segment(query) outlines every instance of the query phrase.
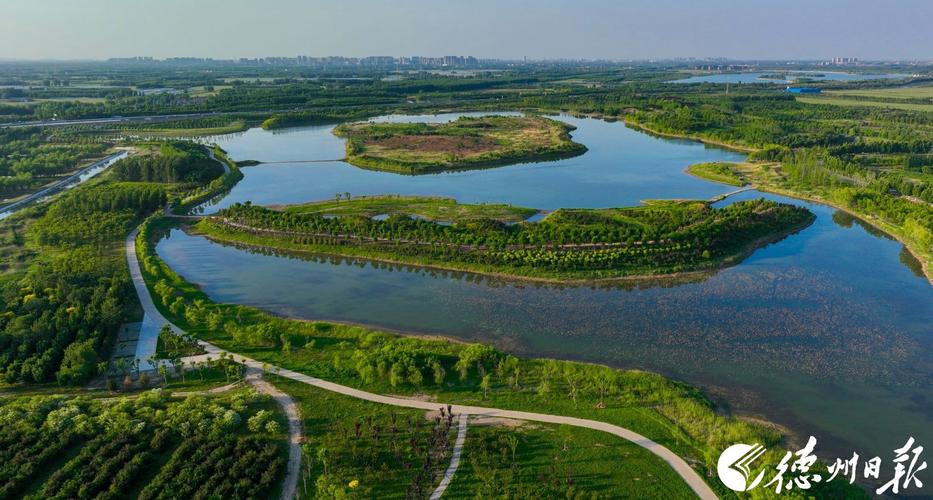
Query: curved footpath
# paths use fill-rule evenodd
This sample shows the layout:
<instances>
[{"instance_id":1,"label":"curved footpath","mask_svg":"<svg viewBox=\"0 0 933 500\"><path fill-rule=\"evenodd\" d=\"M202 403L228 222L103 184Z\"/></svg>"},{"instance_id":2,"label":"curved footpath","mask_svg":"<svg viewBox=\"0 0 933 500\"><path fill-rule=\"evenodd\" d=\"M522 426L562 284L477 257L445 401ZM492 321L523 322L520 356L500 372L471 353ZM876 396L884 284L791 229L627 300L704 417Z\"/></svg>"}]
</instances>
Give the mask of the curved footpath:
<instances>
[{"instance_id":1,"label":"curved footpath","mask_svg":"<svg viewBox=\"0 0 933 500\"><path fill-rule=\"evenodd\" d=\"M302 422L297 404L291 396L279 390L271 384L262 379L262 370L249 367L246 377L247 382L257 390L272 397L285 412L288 423L289 445L289 453L286 472L281 494L281 500L290 500L295 498L300 471L301 457L301 445L303 441L303 435Z\"/></svg>"},{"instance_id":2,"label":"curved footpath","mask_svg":"<svg viewBox=\"0 0 933 500\"><path fill-rule=\"evenodd\" d=\"M466 435L468 419L467 414L461 414L459 418L458 432L452 453L450 463L441 481L428 500L439 500L443 495L450 484L459 466Z\"/></svg>"},{"instance_id":3,"label":"curved footpath","mask_svg":"<svg viewBox=\"0 0 933 500\"><path fill-rule=\"evenodd\" d=\"M702 500L717 499L716 495L699 474L677 455L662 445L628 429L604 422L565 416L473 406L450 404L452 412L463 415L477 415L566 425L602 431L622 438L641 446L662 459L672 467L675 471ZM198 340L199 344L207 354L189 358L194 361L208 358L217 359L223 354L243 364L249 369L262 371L264 367L282 377L348 396L368 401L395 406L427 410L434 410L448 405L441 402L427 402L375 394L313 377L286 369L269 365L222 349L207 342ZM135 244L138 227L127 238L125 246L130 273L146 318L150 318L150 323L161 325L168 324L177 332L182 331L166 319L156 307L146 286L138 261ZM139 347L143 344L143 335L141 331ZM289 469L293 465L290 458Z\"/></svg>"}]
</instances>

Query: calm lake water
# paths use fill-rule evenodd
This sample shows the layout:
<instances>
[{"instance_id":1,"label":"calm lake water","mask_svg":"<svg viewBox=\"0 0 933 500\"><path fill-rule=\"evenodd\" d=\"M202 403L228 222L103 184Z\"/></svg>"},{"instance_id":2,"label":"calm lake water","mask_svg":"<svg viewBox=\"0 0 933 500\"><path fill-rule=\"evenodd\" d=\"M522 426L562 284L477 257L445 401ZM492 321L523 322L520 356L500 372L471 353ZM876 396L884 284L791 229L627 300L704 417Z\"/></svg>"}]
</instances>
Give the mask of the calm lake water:
<instances>
[{"instance_id":1,"label":"calm lake water","mask_svg":"<svg viewBox=\"0 0 933 500\"><path fill-rule=\"evenodd\" d=\"M794 78L805 78L820 81L859 81L883 79L900 79L910 76L905 74L863 74L836 72L805 72L801 71L783 72L775 70L767 72L727 73L703 75L694 76L671 81L675 83L791 83ZM775 78L762 78L763 75L787 74L787 79Z\"/></svg>"},{"instance_id":2,"label":"calm lake water","mask_svg":"<svg viewBox=\"0 0 933 500\"><path fill-rule=\"evenodd\" d=\"M631 130L620 123L562 117L564 121L580 127L572 136L590 149L585 155L559 161L522 164L499 168L413 176L360 169L341 161L306 163L295 162L302 160L338 159L344 156L343 140L330 133L334 126L305 127L273 132L254 129L239 134L212 138L235 158L273 162L244 169L245 176L226 197L205 210L211 212L238 202L252 201L257 204L296 203L334 198L335 193L348 192L352 195L399 194L450 196L467 203L490 202L511 204L549 210L565 207L600 207L634 205L645 199L691 197L708 198L735 189L684 175L683 170L691 163L710 161L742 161L744 154L710 148L693 141L664 140ZM434 115L416 118L422 121L448 121L460 115ZM403 121L416 119L410 116L389 116L379 120Z\"/></svg>"},{"instance_id":3,"label":"calm lake water","mask_svg":"<svg viewBox=\"0 0 933 500\"><path fill-rule=\"evenodd\" d=\"M558 286L506 281L471 275L329 257L296 256L219 244L174 229L157 247L165 261L217 301L252 305L293 317L354 322L413 332L433 333L492 343L520 354L578 359L656 370L701 386L732 409L759 414L819 439L818 450L886 457L911 434L922 443L933 443L933 340L933 290L900 244L833 208L749 191L721 203L762 196L808 206L818 217L811 227L760 250L739 265L687 283L655 282L589 286ZM246 199L260 204L300 202L333 197L335 192L358 194L395 193L446 195L470 202L506 202L538 208L624 206L649 198L706 198L732 190L682 173L687 164L703 161L741 161L742 154L707 147L694 142L658 139L616 123L561 117L579 128L572 135L591 149L585 155L568 160L479 171L412 177L361 170L342 163L281 163L245 168L245 179L210 211ZM271 161L338 158L343 144L330 136L330 127L310 127L274 133L252 130L218 140L235 158Z\"/></svg>"}]
</instances>

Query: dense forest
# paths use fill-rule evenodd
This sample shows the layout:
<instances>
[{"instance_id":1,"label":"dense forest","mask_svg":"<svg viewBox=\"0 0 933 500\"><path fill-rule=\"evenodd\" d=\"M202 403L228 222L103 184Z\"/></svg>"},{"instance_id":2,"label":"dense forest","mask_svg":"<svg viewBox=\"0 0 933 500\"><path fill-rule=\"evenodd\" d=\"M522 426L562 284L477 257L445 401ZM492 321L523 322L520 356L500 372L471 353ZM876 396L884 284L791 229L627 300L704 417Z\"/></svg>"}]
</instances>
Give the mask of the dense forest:
<instances>
[{"instance_id":1,"label":"dense forest","mask_svg":"<svg viewBox=\"0 0 933 500\"><path fill-rule=\"evenodd\" d=\"M182 182L203 184L223 174L223 167L208 156L204 147L190 142L178 141L159 145L158 154L148 154L132 156L117 163L114 167L114 174L119 180L132 181L170 183L177 183Z\"/></svg>"},{"instance_id":2,"label":"dense forest","mask_svg":"<svg viewBox=\"0 0 933 500\"><path fill-rule=\"evenodd\" d=\"M0 128L0 198L17 194L24 189L40 185L53 177L76 169L82 161L101 156L107 148L107 144L99 143L82 144L71 141L59 141L55 136L37 128Z\"/></svg>"},{"instance_id":3,"label":"dense forest","mask_svg":"<svg viewBox=\"0 0 933 500\"><path fill-rule=\"evenodd\" d=\"M125 237L142 218L164 206L170 198L215 177L224 171L218 163L210 159L202 145L177 142L164 145L141 161L135 158L123 159L101 178L61 195L51 203L31 208L15 217L25 222L17 225L24 234L16 243L29 249L31 255L22 273L5 275L0 283L0 373L6 382L47 382L56 380L61 384L82 384L99 371L97 364L107 358L119 326L131 317L138 305L126 271L122 244ZM117 179L145 177L157 182L121 181Z\"/></svg>"},{"instance_id":4,"label":"dense forest","mask_svg":"<svg viewBox=\"0 0 933 500\"><path fill-rule=\"evenodd\" d=\"M268 400L253 391L241 391L229 396L215 397L193 396L180 401L169 399L167 391L152 390L131 398L95 399L87 397L41 396L9 398L0 405L0 498L86 498L109 499L126 498L128 493L136 491L139 497L148 499L185 497L194 498L262 498L270 495L281 478L285 462L280 448L273 440L280 439L281 427L269 418ZM251 425L257 416L273 424L262 427ZM241 435L249 423L250 436Z\"/></svg>"},{"instance_id":5,"label":"dense forest","mask_svg":"<svg viewBox=\"0 0 933 500\"><path fill-rule=\"evenodd\" d=\"M97 362L106 356L119 326L136 306L132 287L129 282L119 244L141 215L164 204L167 195L160 186L136 183L120 183L111 185L101 184L70 192L46 208L35 209L42 214L28 225L27 236L37 247L37 255L23 276L0 281L0 304L5 312L0 317L0 371L7 382L45 382L57 379L61 384L77 384L85 382L96 372Z\"/></svg>"}]
</instances>

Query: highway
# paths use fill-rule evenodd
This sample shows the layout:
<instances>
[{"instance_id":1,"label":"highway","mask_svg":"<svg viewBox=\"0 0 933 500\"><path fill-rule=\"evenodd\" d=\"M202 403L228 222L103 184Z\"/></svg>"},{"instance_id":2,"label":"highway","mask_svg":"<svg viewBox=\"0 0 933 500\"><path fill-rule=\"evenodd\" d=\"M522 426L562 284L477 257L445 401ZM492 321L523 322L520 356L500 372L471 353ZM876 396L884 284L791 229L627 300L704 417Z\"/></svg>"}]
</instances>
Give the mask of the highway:
<instances>
[{"instance_id":1,"label":"highway","mask_svg":"<svg viewBox=\"0 0 933 500\"><path fill-rule=\"evenodd\" d=\"M135 116L117 116L105 118L75 119L77 120L48 120L24 122L16 122L0 124L0 128L52 127L74 125L97 124L128 123L140 122L153 123L192 118L215 116L225 114L217 112L208 112L204 113L161 115Z\"/></svg>"}]
</instances>

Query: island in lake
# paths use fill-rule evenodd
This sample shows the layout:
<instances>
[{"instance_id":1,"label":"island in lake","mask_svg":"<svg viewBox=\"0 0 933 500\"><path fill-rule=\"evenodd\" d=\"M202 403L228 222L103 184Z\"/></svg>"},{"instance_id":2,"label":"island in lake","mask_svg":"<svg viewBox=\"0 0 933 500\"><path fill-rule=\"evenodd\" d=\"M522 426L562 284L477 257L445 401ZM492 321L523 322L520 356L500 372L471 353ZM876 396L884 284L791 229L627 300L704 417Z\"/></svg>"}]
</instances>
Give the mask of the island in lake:
<instances>
[{"instance_id":1,"label":"island in lake","mask_svg":"<svg viewBox=\"0 0 933 500\"><path fill-rule=\"evenodd\" d=\"M560 281L607 279L664 275L715 269L737 262L756 248L809 225L815 217L803 207L761 199L740 201L718 209L703 201L652 201L644 206L600 209L559 209L537 222L525 221L537 211L503 205L467 205L444 198L391 196L330 201L272 209L250 204L236 204L198 223L198 229L211 238L287 250L336 254L481 273Z\"/></svg>"},{"instance_id":2,"label":"island in lake","mask_svg":"<svg viewBox=\"0 0 933 500\"><path fill-rule=\"evenodd\" d=\"M420 123L385 123L363 122L340 125L333 130L335 134L346 139L347 161L357 167L410 174L436 173L442 171L492 167L518 163L570 157L583 154L588 148L571 140L570 133L574 127L562 122L539 116L495 116L463 117L451 122L438 124Z\"/></svg>"}]
</instances>

